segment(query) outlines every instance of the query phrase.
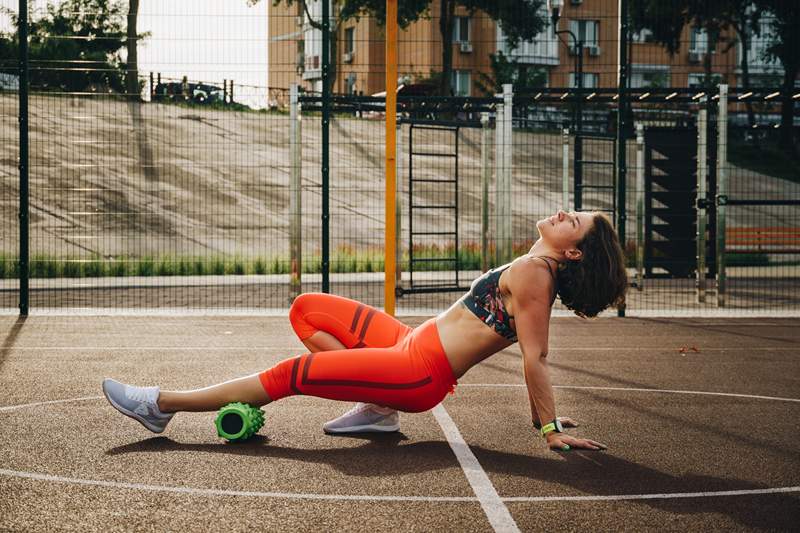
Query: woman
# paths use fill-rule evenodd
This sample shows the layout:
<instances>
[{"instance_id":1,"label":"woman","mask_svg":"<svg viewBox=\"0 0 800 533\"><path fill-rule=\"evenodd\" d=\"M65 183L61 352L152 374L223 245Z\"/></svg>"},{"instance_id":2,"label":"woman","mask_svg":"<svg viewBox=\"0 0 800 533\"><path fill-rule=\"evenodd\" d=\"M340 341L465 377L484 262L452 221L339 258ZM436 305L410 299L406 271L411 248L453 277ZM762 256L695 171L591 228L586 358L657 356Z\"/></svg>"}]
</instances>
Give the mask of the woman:
<instances>
[{"instance_id":1,"label":"woman","mask_svg":"<svg viewBox=\"0 0 800 533\"><path fill-rule=\"evenodd\" d=\"M602 449L606 446L592 440L575 438L563 433L562 425L575 426L573 420L557 418L547 364L549 317L556 295L580 317L593 317L608 306L622 303L627 285L623 252L609 220L599 212L559 213L536 222L540 237L528 252L507 265L491 270L473 282L470 291L443 313L412 329L386 314L352 300L325 294L304 294L297 298L290 311L291 324L310 353L283 361L263 372L194 391L172 392L160 391L158 387L133 387L106 378L103 383L104 393L114 407L159 434L177 411L213 411L233 401L261 406L291 395L301 394L339 400L363 402L344 416L325 425L326 432L371 431L391 431L399 429L396 411L419 412L435 407L473 365L519 341L522 350L533 423L552 450L567 450L571 448Z\"/></svg>"}]
</instances>

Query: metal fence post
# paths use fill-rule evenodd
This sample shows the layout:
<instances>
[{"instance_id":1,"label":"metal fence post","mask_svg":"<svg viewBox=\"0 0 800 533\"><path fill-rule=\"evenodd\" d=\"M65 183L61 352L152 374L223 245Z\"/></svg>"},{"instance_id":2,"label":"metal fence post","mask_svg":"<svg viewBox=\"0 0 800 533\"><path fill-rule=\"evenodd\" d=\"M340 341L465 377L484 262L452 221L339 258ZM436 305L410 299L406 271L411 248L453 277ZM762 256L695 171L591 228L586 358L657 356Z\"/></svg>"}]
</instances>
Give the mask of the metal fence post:
<instances>
[{"instance_id":1,"label":"metal fence post","mask_svg":"<svg viewBox=\"0 0 800 533\"><path fill-rule=\"evenodd\" d=\"M504 111L503 124L503 141L505 145L503 149L502 178L502 183L498 179L502 193L498 200L502 207L498 211L499 223L501 227L498 237L500 252L500 263L510 262L513 258L512 213L512 196L511 192L512 180L513 140L513 130L512 126L513 116L513 84L503 84Z\"/></svg>"},{"instance_id":2,"label":"metal fence post","mask_svg":"<svg viewBox=\"0 0 800 533\"><path fill-rule=\"evenodd\" d=\"M322 98L321 107L322 114L321 147L322 151L321 156L322 206L321 222L322 226L321 259L322 283L321 292L330 293L330 266L329 211L330 139L330 68L331 59L329 53L330 41L330 10L331 6L328 1L322 1L322 40L321 47L322 63L321 67L322 81Z\"/></svg>"},{"instance_id":3,"label":"metal fence post","mask_svg":"<svg viewBox=\"0 0 800 533\"><path fill-rule=\"evenodd\" d=\"M29 311L29 166L28 81L28 0L20 0L18 17L19 39L19 168L20 177L19 216L20 247L19 262L19 307L21 316L27 316Z\"/></svg>"},{"instance_id":4,"label":"metal fence post","mask_svg":"<svg viewBox=\"0 0 800 533\"><path fill-rule=\"evenodd\" d=\"M700 103L701 107L698 114L697 173L697 200L696 204L697 210L697 235L696 239L697 247L696 273L697 285L697 303L704 303L706 290L706 238L707 216L707 115L705 98Z\"/></svg>"},{"instance_id":5,"label":"metal fence post","mask_svg":"<svg viewBox=\"0 0 800 533\"><path fill-rule=\"evenodd\" d=\"M501 243L500 239L502 228L501 220L504 216L504 205L502 201L503 195L502 191L504 154L505 146L504 138L505 130L503 126L505 113L503 104L497 104L496 109L495 138L495 201L494 226L494 241L495 245L494 264L497 265L502 264Z\"/></svg>"},{"instance_id":6,"label":"metal fence post","mask_svg":"<svg viewBox=\"0 0 800 533\"><path fill-rule=\"evenodd\" d=\"M644 128L641 123L636 125L636 284L637 290L642 291L644 283L644 242L645 232L644 227L645 179Z\"/></svg>"},{"instance_id":7,"label":"metal fence post","mask_svg":"<svg viewBox=\"0 0 800 533\"><path fill-rule=\"evenodd\" d=\"M395 272L396 286L400 284L402 280L402 241L401 237L402 231L402 179L399 178L402 176L402 124L396 123L396 178L395 215Z\"/></svg>"},{"instance_id":8,"label":"metal fence post","mask_svg":"<svg viewBox=\"0 0 800 533\"><path fill-rule=\"evenodd\" d=\"M717 183L716 238L717 284L717 307L725 307L726 277L725 237L726 229L727 179L727 128L728 106L728 84L719 84L718 116L717 169Z\"/></svg>"},{"instance_id":9,"label":"metal fence post","mask_svg":"<svg viewBox=\"0 0 800 533\"><path fill-rule=\"evenodd\" d=\"M566 211L570 211L569 204L569 129L565 127L562 131L562 208Z\"/></svg>"},{"instance_id":10,"label":"metal fence post","mask_svg":"<svg viewBox=\"0 0 800 533\"><path fill-rule=\"evenodd\" d=\"M290 158L291 162L290 179L290 297L291 302L302 292L302 218L302 160L301 153L302 147L301 116L299 98L299 89L297 84L290 84Z\"/></svg>"},{"instance_id":11,"label":"metal fence post","mask_svg":"<svg viewBox=\"0 0 800 533\"><path fill-rule=\"evenodd\" d=\"M628 87L629 63L628 55L629 9L628 0L619 0L619 26L618 51L619 65L617 89L617 220L617 231L620 243L625 251L626 247L626 223L627 219L626 206L627 162L627 102L626 91ZM626 304L624 301L618 308L618 317L625 317Z\"/></svg>"},{"instance_id":12,"label":"metal fence post","mask_svg":"<svg viewBox=\"0 0 800 533\"><path fill-rule=\"evenodd\" d=\"M489 164L489 147L490 137L489 124L489 116L487 112L481 112L481 120L481 210L481 268L482 272L486 272L489 268L489 197L488 193L491 174L491 170Z\"/></svg>"}]
</instances>

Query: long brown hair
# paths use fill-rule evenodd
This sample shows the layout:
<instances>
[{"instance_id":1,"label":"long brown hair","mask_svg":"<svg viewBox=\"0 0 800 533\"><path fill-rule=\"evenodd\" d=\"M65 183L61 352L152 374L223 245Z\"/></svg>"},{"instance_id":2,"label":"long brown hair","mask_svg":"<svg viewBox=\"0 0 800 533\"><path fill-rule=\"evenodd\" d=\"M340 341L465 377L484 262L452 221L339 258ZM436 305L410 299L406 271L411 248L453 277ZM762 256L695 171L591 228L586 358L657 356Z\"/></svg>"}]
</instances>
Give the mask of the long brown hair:
<instances>
[{"instance_id":1,"label":"long brown hair","mask_svg":"<svg viewBox=\"0 0 800 533\"><path fill-rule=\"evenodd\" d=\"M625 257L617 235L608 217L601 213L594 213L593 224L577 247L582 253L582 258L576 261L570 260L560 266L558 272L558 285L557 292L563 304L579 316L586 318L593 317L608 307L623 304L628 283L625 267Z\"/></svg>"}]
</instances>

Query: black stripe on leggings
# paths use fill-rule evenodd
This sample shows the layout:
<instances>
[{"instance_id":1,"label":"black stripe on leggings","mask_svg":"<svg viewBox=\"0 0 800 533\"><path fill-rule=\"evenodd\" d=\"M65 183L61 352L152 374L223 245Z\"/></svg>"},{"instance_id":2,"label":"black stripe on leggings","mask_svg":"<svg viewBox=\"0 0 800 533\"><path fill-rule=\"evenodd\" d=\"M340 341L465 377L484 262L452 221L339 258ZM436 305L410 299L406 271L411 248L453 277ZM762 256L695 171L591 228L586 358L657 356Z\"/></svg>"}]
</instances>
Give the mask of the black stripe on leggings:
<instances>
[{"instance_id":1,"label":"black stripe on leggings","mask_svg":"<svg viewBox=\"0 0 800 533\"><path fill-rule=\"evenodd\" d=\"M290 381L290 385L293 391L297 394L302 394L296 385L297 381L298 371L300 361L300 357L296 357L294 361L292 368Z\"/></svg>"},{"instance_id":2,"label":"black stripe on leggings","mask_svg":"<svg viewBox=\"0 0 800 533\"><path fill-rule=\"evenodd\" d=\"M350 329L350 333L355 333L359 318L365 306L363 304L359 304L359 305L356 310Z\"/></svg>"},{"instance_id":3,"label":"black stripe on leggings","mask_svg":"<svg viewBox=\"0 0 800 533\"><path fill-rule=\"evenodd\" d=\"M301 380L303 385L338 386L343 386L384 389L400 390L418 388L427 385L433 381L431 375L415 382L403 383L396 383L378 382L358 380L347 380L309 379L308 374L314 354L309 354L307 357Z\"/></svg>"},{"instance_id":4,"label":"black stripe on leggings","mask_svg":"<svg viewBox=\"0 0 800 533\"><path fill-rule=\"evenodd\" d=\"M360 332L359 336L359 340L363 342L368 327L376 311L375 309L370 309L365 319Z\"/></svg>"}]
</instances>

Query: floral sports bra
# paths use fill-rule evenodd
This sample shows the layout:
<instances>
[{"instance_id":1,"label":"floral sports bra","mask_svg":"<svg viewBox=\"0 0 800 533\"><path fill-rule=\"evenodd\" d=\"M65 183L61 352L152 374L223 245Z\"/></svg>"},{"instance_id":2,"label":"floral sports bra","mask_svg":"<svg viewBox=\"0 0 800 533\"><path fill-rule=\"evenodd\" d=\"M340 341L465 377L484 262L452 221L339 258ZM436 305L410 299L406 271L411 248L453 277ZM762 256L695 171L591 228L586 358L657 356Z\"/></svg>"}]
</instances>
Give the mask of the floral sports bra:
<instances>
[{"instance_id":1,"label":"floral sports bra","mask_svg":"<svg viewBox=\"0 0 800 533\"><path fill-rule=\"evenodd\" d=\"M500 275L512 264L510 263L488 271L473 281L469 291L460 300L463 305L497 333L511 342L517 342L517 333L510 323L514 317L508 313L503 302L499 286ZM555 259L548 257L537 257L546 263L555 281L556 274L547 258L558 263Z\"/></svg>"}]
</instances>

